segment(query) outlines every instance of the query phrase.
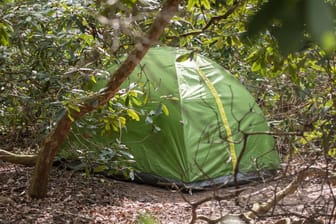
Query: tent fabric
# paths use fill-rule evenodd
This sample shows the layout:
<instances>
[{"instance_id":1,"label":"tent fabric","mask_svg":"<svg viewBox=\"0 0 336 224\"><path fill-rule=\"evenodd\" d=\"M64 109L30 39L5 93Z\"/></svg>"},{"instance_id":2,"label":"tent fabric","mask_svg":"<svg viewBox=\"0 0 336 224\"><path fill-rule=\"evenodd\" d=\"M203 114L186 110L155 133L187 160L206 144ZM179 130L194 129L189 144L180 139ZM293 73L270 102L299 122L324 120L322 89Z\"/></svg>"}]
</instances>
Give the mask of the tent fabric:
<instances>
[{"instance_id":1,"label":"tent fabric","mask_svg":"<svg viewBox=\"0 0 336 224\"><path fill-rule=\"evenodd\" d=\"M134 166L142 182L162 182L184 184L192 187L217 185L231 182L236 169L239 181L249 180L279 168L279 157L274 145L274 140L272 136L267 134L269 128L262 112L247 89L225 69L213 61L199 54L194 54L192 58L183 61L179 60L180 56L187 54L187 50L164 47L158 47L150 50L131 75L127 83L133 82L150 83L151 87L147 104L141 107L145 110L156 110L161 103L167 106L169 112L168 116L163 113L153 118L155 123L161 130L154 131L153 126L145 122L145 117L140 121L129 120L127 130L123 130L121 134L121 141L128 147L136 162Z\"/></svg>"}]
</instances>

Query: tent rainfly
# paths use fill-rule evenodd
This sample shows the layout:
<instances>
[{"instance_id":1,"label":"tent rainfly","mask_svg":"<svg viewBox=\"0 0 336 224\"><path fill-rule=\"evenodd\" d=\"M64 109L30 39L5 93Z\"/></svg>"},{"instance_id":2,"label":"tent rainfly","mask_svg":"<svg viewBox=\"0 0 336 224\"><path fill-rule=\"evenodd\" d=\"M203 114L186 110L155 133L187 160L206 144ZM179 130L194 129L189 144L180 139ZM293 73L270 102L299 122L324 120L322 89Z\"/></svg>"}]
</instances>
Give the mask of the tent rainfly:
<instances>
[{"instance_id":1,"label":"tent rainfly","mask_svg":"<svg viewBox=\"0 0 336 224\"><path fill-rule=\"evenodd\" d=\"M130 77L126 83L135 82L150 83L151 89L148 95L148 101L142 108L148 110L156 111L164 106L165 112L155 117L154 123L160 130L154 130L150 120L143 118L139 121L129 120L126 129L121 131L121 140L129 149L135 160L134 167L137 180L145 183L166 185L171 184L196 189L246 182L271 174L275 170L279 168L279 156L274 146L274 138L268 134L269 128L262 112L255 100L243 85L226 70L215 62L199 54L195 54L191 57L187 58L189 52L185 50L166 47L158 47L150 50ZM103 138L111 138L111 136L96 136L90 140L99 141Z\"/></svg>"}]
</instances>

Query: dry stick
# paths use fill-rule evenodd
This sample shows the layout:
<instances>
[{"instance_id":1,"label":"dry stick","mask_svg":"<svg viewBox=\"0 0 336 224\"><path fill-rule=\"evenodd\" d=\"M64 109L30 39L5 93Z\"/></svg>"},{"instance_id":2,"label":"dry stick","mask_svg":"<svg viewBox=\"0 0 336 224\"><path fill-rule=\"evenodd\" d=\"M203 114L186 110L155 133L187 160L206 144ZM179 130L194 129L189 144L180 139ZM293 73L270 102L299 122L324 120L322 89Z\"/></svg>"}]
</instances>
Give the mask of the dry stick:
<instances>
[{"instance_id":1,"label":"dry stick","mask_svg":"<svg viewBox=\"0 0 336 224\"><path fill-rule=\"evenodd\" d=\"M328 181L328 186L330 190L333 200L334 204L331 212L331 216L329 222L330 224L331 222L332 224L333 218L336 224L336 198L333 190L331 185L332 185L331 181Z\"/></svg>"},{"instance_id":2,"label":"dry stick","mask_svg":"<svg viewBox=\"0 0 336 224\"><path fill-rule=\"evenodd\" d=\"M300 183L304 181L308 177L327 177L329 181L332 185L336 185L336 173L326 173L324 169L311 167L304 170L298 173L296 177L288 186L281 190L276 193L273 197L269 199L265 202L257 203L253 204L252 208L250 211L243 213L240 217L248 221L254 219L258 216L265 214L272 208L280 201L285 197L295 192L297 189ZM228 200L236 196L236 191L229 194L224 195L220 196L218 195L214 195L207 197L195 202L190 202L182 193L181 195L184 200L191 206L192 212L192 216L190 224L194 224L198 219L206 221L209 223L217 223L225 218L226 216L215 219L211 219L207 217L201 215L197 215L197 208L204 203L214 200L219 201L224 200ZM237 191L240 193L245 190L241 189Z\"/></svg>"},{"instance_id":3,"label":"dry stick","mask_svg":"<svg viewBox=\"0 0 336 224\"><path fill-rule=\"evenodd\" d=\"M37 156L38 155L26 155L18 154L6 151L7 150L0 149L0 160L1 160L15 164L19 164L27 166L34 166L36 162Z\"/></svg>"},{"instance_id":4,"label":"dry stick","mask_svg":"<svg viewBox=\"0 0 336 224\"><path fill-rule=\"evenodd\" d=\"M195 202L192 202L187 199L184 194L181 194L181 196L185 202L186 202L191 206L192 212L192 217L190 223L190 224L194 224L198 218L199 219L209 222L207 223L216 223L220 221L223 217L218 218L213 220L201 215L199 216L197 215L197 211L196 211L199 206L205 203L213 200L220 201L224 200L228 200L232 198L237 194L236 190L235 190L233 195L233 192L228 194L222 195L214 195L207 197ZM240 193L244 190L240 189L242 190L238 190L238 193Z\"/></svg>"},{"instance_id":5,"label":"dry stick","mask_svg":"<svg viewBox=\"0 0 336 224\"><path fill-rule=\"evenodd\" d=\"M262 215L266 213L281 200L286 196L295 192L302 181L308 177L326 177L327 175L325 171L323 169L319 168L308 168L298 173L296 178L286 187L280 191L276 193L273 197L269 199L265 202L257 203L253 204L251 211L245 212L242 216L249 220L254 219L258 216ZM336 184L336 176L334 173L333 175L329 177L329 181L334 184Z\"/></svg>"}]
</instances>

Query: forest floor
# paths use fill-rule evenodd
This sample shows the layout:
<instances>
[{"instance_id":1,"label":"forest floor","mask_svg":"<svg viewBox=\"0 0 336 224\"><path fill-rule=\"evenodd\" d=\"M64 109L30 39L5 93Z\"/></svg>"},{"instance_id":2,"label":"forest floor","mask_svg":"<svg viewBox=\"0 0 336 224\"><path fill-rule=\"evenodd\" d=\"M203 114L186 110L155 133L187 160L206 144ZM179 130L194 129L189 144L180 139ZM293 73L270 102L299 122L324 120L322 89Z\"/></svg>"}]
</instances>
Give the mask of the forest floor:
<instances>
[{"instance_id":1,"label":"forest floor","mask_svg":"<svg viewBox=\"0 0 336 224\"><path fill-rule=\"evenodd\" d=\"M155 217L157 223L190 223L192 212L191 202L196 202L214 195L223 195L234 191L234 187L222 188L215 191L204 191L188 194L157 187L115 180L99 176L86 177L85 174L57 168L53 169L50 176L48 196L44 199L34 200L27 196L27 187L34 169L0 162L0 224L15 223L117 223L138 223L146 217ZM290 195L280 202L264 216L257 219L255 223L335 223L336 187L329 184L322 177L303 181L297 191ZM287 177L262 183L252 183L242 186L243 192L236 198L218 201L212 200L201 204L197 210L197 215L202 215L211 218L217 218L226 214L238 214L248 211L253 203L257 201L264 201L272 197L273 193L285 187L291 181L291 177ZM291 218L292 222L286 222L285 218ZM207 223L198 219L195 223ZM293 222L300 219L306 222Z\"/></svg>"}]
</instances>

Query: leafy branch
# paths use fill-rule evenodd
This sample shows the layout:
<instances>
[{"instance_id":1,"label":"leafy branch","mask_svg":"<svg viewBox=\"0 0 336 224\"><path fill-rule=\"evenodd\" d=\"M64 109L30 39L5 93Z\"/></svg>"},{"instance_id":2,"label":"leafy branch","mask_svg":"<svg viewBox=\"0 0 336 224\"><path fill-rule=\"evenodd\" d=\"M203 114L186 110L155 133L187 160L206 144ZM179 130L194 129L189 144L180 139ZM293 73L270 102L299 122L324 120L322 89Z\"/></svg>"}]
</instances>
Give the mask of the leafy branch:
<instances>
[{"instance_id":1,"label":"leafy branch","mask_svg":"<svg viewBox=\"0 0 336 224\"><path fill-rule=\"evenodd\" d=\"M40 198L46 196L49 176L53 160L60 146L64 141L70 131L73 121L74 121L82 117L88 113L105 104L116 94L120 86L136 67L152 45L158 40L171 19L177 11L180 0L168 0L163 6L157 17L154 21L150 29L147 33L136 45L134 49L129 56L112 75L107 85L98 95L94 95L93 97L86 100L79 107L79 111L71 108L70 112L72 119L69 118L69 114L64 112L53 130L45 139L36 162L35 171L32 177L29 190L29 194L31 197Z\"/></svg>"}]
</instances>

